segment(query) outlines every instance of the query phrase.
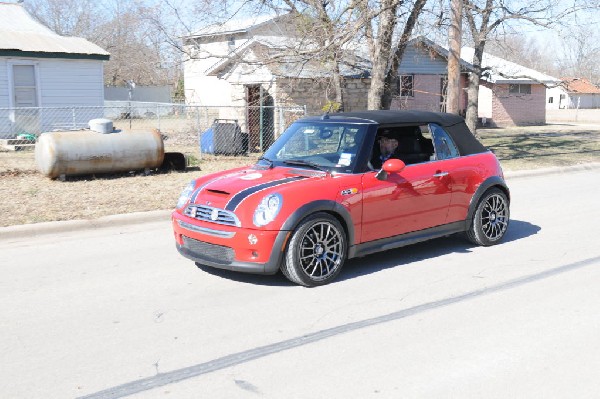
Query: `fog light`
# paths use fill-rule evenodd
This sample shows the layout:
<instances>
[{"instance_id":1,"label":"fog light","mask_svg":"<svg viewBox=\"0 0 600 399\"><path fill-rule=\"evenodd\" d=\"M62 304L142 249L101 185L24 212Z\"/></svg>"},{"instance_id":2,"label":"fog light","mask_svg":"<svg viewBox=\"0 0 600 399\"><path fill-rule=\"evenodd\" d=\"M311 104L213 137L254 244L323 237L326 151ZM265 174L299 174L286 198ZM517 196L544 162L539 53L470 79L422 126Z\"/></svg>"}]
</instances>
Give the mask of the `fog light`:
<instances>
[{"instance_id":1,"label":"fog light","mask_svg":"<svg viewBox=\"0 0 600 399\"><path fill-rule=\"evenodd\" d=\"M258 241L258 238L253 234L249 234L248 236L248 240L251 245L255 245Z\"/></svg>"}]
</instances>

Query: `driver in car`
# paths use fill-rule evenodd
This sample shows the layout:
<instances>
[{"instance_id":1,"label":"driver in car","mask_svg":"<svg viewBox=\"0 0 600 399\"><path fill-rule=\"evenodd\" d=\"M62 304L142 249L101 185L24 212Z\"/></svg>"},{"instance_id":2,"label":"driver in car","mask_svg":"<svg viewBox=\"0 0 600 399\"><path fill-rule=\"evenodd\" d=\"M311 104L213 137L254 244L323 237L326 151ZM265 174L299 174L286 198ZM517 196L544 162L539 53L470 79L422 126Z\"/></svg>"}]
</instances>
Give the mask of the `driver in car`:
<instances>
[{"instance_id":1,"label":"driver in car","mask_svg":"<svg viewBox=\"0 0 600 399\"><path fill-rule=\"evenodd\" d=\"M374 151L371 161L372 167L375 169L380 169L385 161L391 158L400 158L397 151L399 143L397 136L392 130L388 129L384 129L379 136L379 151Z\"/></svg>"}]
</instances>

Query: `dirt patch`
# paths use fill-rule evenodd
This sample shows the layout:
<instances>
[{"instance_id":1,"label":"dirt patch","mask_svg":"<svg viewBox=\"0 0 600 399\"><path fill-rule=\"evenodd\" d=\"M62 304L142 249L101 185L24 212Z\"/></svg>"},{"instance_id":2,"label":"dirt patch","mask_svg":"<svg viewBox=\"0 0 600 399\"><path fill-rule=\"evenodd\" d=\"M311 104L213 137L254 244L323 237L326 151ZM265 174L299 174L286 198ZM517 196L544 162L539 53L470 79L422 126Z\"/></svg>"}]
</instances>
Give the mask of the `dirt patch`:
<instances>
[{"instance_id":1,"label":"dirt patch","mask_svg":"<svg viewBox=\"0 0 600 399\"><path fill-rule=\"evenodd\" d=\"M252 164L256 162L257 156L243 157L211 157L207 159L194 161L197 165L190 168L184 172L154 173L147 175L143 173L123 173L108 175L69 177L66 181L52 180L31 169L11 169L0 171L0 195L2 199L0 203L0 226L78 219L92 219L107 215L174 208L176 201L184 187L192 180L203 175L221 170Z\"/></svg>"},{"instance_id":2,"label":"dirt patch","mask_svg":"<svg viewBox=\"0 0 600 399\"><path fill-rule=\"evenodd\" d=\"M126 173L97 176L71 177L67 181L51 180L36 172L33 151L0 151L0 226L5 226L50 221L80 219L92 219L108 215L173 208L181 191L187 183L193 179L212 172L255 163L259 155L235 157L200 155L196 146L181 144L177 146L170 146L167 151L185 152L193 167L184 172L156 173L147 176L142 173ZM572 125L566 124L502 129L482 129L477 132L483 143L494 151L500 159L505 170L518 170L571 165L600 161L600 125Z\"/></svg>"}]
</instances>

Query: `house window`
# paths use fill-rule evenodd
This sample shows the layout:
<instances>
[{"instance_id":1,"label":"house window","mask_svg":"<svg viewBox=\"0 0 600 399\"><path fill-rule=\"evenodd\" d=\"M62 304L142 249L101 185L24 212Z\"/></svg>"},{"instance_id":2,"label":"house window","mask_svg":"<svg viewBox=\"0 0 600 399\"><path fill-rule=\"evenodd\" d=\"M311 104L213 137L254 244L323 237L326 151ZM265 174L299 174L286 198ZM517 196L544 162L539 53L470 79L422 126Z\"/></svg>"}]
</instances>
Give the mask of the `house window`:
<instances>
[{"instance_id":1,"label":"house window","mask_svg":"<svg viewBox=\"0 0 600 399\"><path fill-rule=\"evenodd\" d=\"M512 94L531 94L531 85L529 84L510 84L509 87L509 93Z\"/></svg>"},{"instance_id":2,"label":"house window","mask_svg":"<svg viewBox=\"0 0 600 399\"><path fill-rule=\"evenodd\" d=\"M13 77L14 99L14 107L38 107L37 94L37 90L35 72L35 65L13 65Z\"/></svg>"},{"instance_id":3,"label":"house window","mask_svg":"<svg viewBox=\"0 0 600 399\"><path fill-rule=\"evenodd\" d=\"M403 97L414 97L413 84L414 79L414 75L401 75L399 79L398 80L398 93Z\"/></svg>"},{"instance_id":4,"label":"house window","mask_svg":"<svg viewBox=\"0 0 600 399\"><path fill-rule=\"evenodd\" d=\"M553 103L553 97L549 97L548 103L551 104Z\"/></svg>"}]
</instances>

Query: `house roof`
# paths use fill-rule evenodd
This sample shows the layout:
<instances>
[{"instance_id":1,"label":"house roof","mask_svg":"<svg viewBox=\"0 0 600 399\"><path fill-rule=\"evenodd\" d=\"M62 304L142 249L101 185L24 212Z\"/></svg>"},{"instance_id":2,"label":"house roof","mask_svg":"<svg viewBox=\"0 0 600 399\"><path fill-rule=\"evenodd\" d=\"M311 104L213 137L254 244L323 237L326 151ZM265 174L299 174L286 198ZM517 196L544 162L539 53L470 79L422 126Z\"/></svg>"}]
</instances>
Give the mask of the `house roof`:
<instances>
[{"instance_id":1,"label":"house roof","mask_svg":"<svg viewBox=\"0 0 600 399\"><path fill-rule=\"evenodd\" d=\"M484 79L491 83L500 84L538 83L549 84L556 84L560 81L558 79L534 70L492 55L484 52L482 62L482 67L487 68L488 72L484 72ZM475 50L469 47L463 47L461 50L461 58L472 64Z\"/></svg>"},{"instance_id":2,"label":"house roof","mask_svg":"<svg viewBox=\"0 0 600 399\"><path fill-rule=\"evenodd\" d=\"M20 4L10 3L0 3L0 56L16 56L52 58L98 59L109 60L109 53L100 47L82 38L61 36L36 21Z\"/></svg>"},{"instance_id":3,"label":"house roof","mask_svg":"<svg viewBox=\"0 0 600 399\"><path fill-rule=\"evenodd\" d=\"M600 94L600 88L594 85L586 79L582 78L566 78L561 78L563 86L568 93L587 94Z\"/></svg>"},{"instance_id":4,"label":"house roof","mask_svg":"<svg viewBox=\"0 0 600 399\"><path fill-rule=\"evenodd\" d=\"M492 55L488 53L483 53L482 67L486 69L482 79L494 84L516 84L523 83L558 84L559 80L553 77L523 66ZM244 58L248 52L261 46L268 49L277 50L300 48L305 45L298 40L288 36L256 36L251 38L205 72L209 75L216 75L223 72L233 64L238 62ZM264 65L275 75L281 77L310 78L317 78L331 75L331 70L319 62L295 56L291 53L283 57L276 63ZM370 60L364 49L359 45L351 45L345 52L340 68L342 76L349 77L370 77ZM264 24L271 23L276 19L290 15L286 14L278 17L268 16L246 20L236 25L233 20L227 23L206 28L202 36L212 36L236 32L248 31ZM410 40L411 45L422 45L432 50L442 58L447 59L449 54L448 49L433 42L422 36ZM475 49L468 47L462 47L460 63L462 70L471 72L475 69L472 63Z\"/></svg>"},{"instance_id":5,"label":"house roof","mask_svg":"<svg viewBox=\"0 0 600 399\"><path fill-rule=\"evenodd\" d=\"M492 55L484 52L482 62L482 67L489 69L484 74L483 79L495 84L530 83L534 82L548 84L556 84L560 81L553 77L523 66ZM435 43L424 37L421 36L411 40L412 44L421 44L433 50L444 59L448 58L449 53L448 49ZM460 61L461 69L469 71L474 71L473 63L474 49L470 47L461 47Z\"/></svg>"},{"instance_id":6,"label":"house roof","mask_svg":"<svg viewBox=\"0 0 600 399\"><path fill-rule=\"evenodd\" d=\"M206 71L207 75L216 75L225 71L229 67L245 57L248 52L254 51L261 52L261 48L269 50L281 51L280 56L276 62L270 63L259 62L263 65L275 76L287 78L319 78L331 76L332 71L325 66L321 61L312 59L308 56L296 54L292 51L287 54L283 51L291 49L298 48L299 44L295 39L273 36L255 36L247 42L238 47L231 53L227 57L220 60ZM340 72L342 76L349 78L370 77L369 61L347 52L340 64Z\"/></svg>"},{"instance_id":7,"label":"house roof","mask_svg":"<svg viewBox=\"0 0 600 399\"><path fill-rule=\"evenodd\" d=\"M428 39L423 36L419 36L410 40L409 43L410 44L417 46L421 45L426 47L435 51L438 55L447 60L449 55L449 50ZM460 66L463 71L474 71L473 65L468 61L463 58L461 52L461 57L459 61Z\"/></svg>"},{"instance_id":8,"label":"house roof","mask_svg":"<svg viewBox=\"0 0 600 399\"><path fill-rule=\"evenodd\" d=\"M231 19L221 23L217 23L209 25L200 29L187 37L193 38L211 36L218 36L239 33L247 32L269 22L273 21L279 18L281 16L273 15L258 15L247 18L241 19Z\"/></svg>"}]
</instances>

